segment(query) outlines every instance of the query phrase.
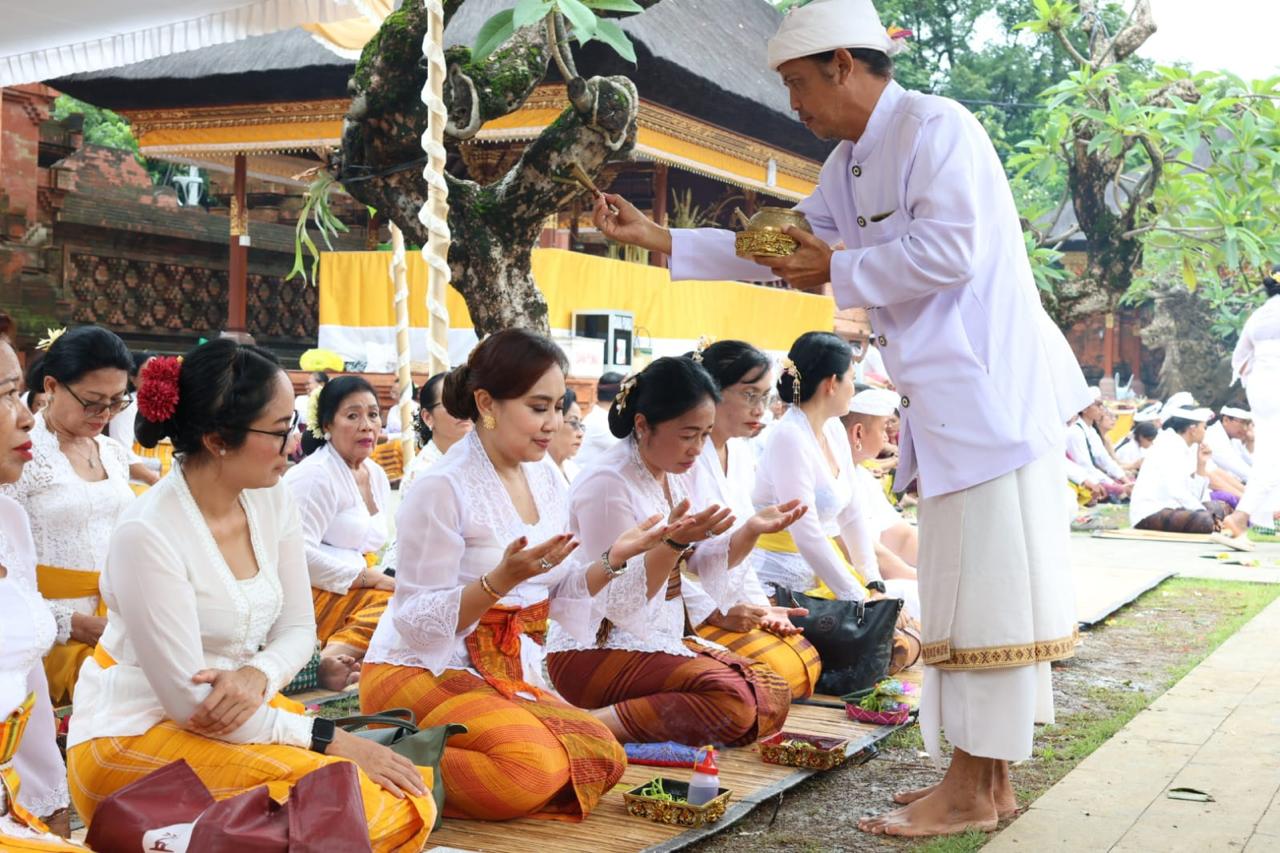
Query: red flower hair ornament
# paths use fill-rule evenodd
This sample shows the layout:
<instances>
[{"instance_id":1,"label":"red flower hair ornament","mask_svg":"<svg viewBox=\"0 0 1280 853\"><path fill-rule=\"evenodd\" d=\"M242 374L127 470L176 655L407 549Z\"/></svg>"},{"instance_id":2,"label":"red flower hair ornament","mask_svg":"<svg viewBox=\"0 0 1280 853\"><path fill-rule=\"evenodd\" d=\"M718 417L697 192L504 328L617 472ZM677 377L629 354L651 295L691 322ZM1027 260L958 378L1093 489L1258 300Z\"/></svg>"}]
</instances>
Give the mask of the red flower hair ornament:
<instances>
[{"instance_id":1,"label":"red flower hair ornament","mask_svg":"<svg viewBox=\"0 0 1280 853\"><path fill-rule=\"evenodd\" d=\"M139 376L139 386L137 394L138 411L150 422L160 424L170 421L176 411L179 400L179 379L182 361L181 357L155 357L148 361Z\"/></svg>"}]
</instances>

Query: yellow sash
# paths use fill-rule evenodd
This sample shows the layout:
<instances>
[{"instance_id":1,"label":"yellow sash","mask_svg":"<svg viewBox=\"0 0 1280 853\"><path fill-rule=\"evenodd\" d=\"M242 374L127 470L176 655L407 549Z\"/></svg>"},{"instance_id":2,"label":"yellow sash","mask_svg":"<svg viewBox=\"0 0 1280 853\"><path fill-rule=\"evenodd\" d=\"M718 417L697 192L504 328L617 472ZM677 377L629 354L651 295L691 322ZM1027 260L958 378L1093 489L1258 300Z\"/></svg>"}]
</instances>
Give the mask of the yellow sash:
<instances>
[{"instance_id":1,"label":"yellow sash","mask_svg":"<svg viewBox=\"0 0 1280 853\"><path fill-rule=\"evenodd\" d=\"M43 565L37 565L37 584L41 595L50 600L98 597L98 604L94 616L107 617L107 608L101 597L99 587L100 573L95 571L82 571ZM54 645L43 659L51 698L55 704L67 704L73 699L74 688L81 665L93 650L87 645L73 639L64 644Z\"/></svg>"},{"instance_id":2,"label":"yellow sash","mask_svg":"<svg viewBox=\"0 0 1280 853\"><path fill-rule=\"evenodd\" d=\"M758 548L774 553L784 553L795 554L800 552L789 530L784 530L779 532L761 535L756 544ZM865 588L865 581L855 567L850 564L835 538L829 537L828 542L841 562L861 587ZM819 587L804 593L809 596L831 600L835 600L835 595L825 583L820 581Z\"/></svg>"},{"instance_id":3,"label":"yellow sash","mask_svg":"<svg viewBox=\"0 0 1280 853\"><path fill-rule=\"evenodd\" d=\"M303 704L287 697L278 692L267 704L271 707L288 712L299 714L306 714L306 708ZM99 645L93 651L92 656L94 661L104 670L117 665L117 661Z\"/></svg>"},{"instance_id":4,"label":"yellow sash","mask_svg":"<svg viewBox=\"0 0 1280 853\"><path fill-rule=\"evenodd\" d=\"M37 564L37 584L41 595L47 599L65 599L84 598L95 596L100 599L95 615L104 618L107 614L105 603L101 599L99 588L100 573L96 571L82 571Z\"/></svg>"}]
</instances>

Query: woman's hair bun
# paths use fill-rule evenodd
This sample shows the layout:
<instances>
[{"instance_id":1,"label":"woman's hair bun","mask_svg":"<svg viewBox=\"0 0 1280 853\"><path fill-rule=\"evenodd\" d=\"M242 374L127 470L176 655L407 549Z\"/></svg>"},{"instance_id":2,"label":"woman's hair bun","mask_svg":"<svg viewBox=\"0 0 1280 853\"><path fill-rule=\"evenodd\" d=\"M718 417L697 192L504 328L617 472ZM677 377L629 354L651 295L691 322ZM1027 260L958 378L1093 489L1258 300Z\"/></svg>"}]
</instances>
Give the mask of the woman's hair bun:
<instances>
[{"instance_id":1,"label":"woman's hair bun","mask_svg":"<svg viewBox=\"0 0 1280 853\"><path fill-rule=\"evenodd\" d=\"M479 412L475 401L471 378L472 372L469 364L462 364L448 372L443 381L441 403L449 414L458 419L474 421L479 421Z\"/></svg>"}]
</instances>

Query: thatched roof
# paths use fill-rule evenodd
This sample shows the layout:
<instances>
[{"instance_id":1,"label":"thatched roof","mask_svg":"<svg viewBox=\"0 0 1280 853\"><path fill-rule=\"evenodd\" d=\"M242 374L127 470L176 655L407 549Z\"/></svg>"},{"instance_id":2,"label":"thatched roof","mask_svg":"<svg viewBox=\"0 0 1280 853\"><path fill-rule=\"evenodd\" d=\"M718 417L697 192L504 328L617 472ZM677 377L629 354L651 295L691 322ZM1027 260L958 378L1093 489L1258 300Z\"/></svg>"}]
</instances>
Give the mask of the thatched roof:
<instances>
[{"instance_id":1,"label":"thatched roof","mask_svg":"<svg viewBox=\"0 0 1280 853\"><path fill-rule=\"evenodd\" d=\"M780 16L765 0L664 0L644 13L621 20L636 45L638 66L631 66L597 42L580 51L579 69L586 74L626 74L636 81L643 98L813 159L822 159L832 146L815 139L791 114L785 89L766 63L766 40L775 32ZM354 62L334 55L303 30L291 30L50 82L53 86L95 105L116 109L147 109L244 103L247 95L266 101L343 98ZM447 44L470 43L483 22L497 10L510 5L502 0L468 0L453 18L446 33Z\"/></svg>"}]
</instances>

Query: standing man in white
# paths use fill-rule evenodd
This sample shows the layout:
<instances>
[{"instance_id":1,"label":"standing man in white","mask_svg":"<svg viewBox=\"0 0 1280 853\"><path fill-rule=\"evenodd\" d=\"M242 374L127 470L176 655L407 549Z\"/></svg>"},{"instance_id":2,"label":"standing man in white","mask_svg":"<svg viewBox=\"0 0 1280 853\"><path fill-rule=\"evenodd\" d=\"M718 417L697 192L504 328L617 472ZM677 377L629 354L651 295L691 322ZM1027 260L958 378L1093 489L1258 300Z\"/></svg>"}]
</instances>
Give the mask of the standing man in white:
<instances>
[{"instance_id":1,"label":"standing man in white","mask_svg":"<svg viewBox=\"0 0 1280 853\"><path fill-rule=\"evenodd\" d=\"M977 119L954 101L907 91L892 80L892 56L900 46L885 30L870 0L816 0L789 13L769 46L769 65L779 73L800 119L818 137L841 141L823 166L816 191L798 205L818 236L790 229L800 248L787 258L759 258L761 265L734 256L734 234L717 229L673 230L661 228L616 194L597 198L595 221L606 237L670 254L672 279L781 278L798 289L815 289L830 281L841 308L867 306L879 349L899 391L902 422L900 484L919 480L921 530L919 576L924 626L926 674L920 721L930 753L940 756L940 728L956 748L947 776L936 787L895 797L904 807L860 821L867 832L914 836L996 829L998 818L1016 809L1007 763L1031 757L1034 722L1052 720L1049 662L1072 655L1076 625L1069 565L1069 530L1060 507L1064 470L1061 441L1066 420L1091 402L1087 386L1060 333L1048 321L1039 302L1011 191L996 153Z\"/></svg>"}]
</instances>

